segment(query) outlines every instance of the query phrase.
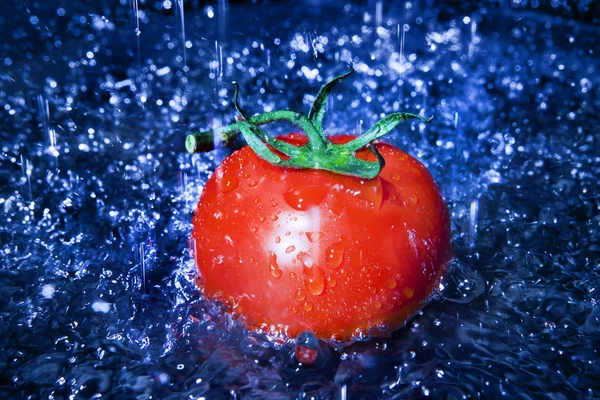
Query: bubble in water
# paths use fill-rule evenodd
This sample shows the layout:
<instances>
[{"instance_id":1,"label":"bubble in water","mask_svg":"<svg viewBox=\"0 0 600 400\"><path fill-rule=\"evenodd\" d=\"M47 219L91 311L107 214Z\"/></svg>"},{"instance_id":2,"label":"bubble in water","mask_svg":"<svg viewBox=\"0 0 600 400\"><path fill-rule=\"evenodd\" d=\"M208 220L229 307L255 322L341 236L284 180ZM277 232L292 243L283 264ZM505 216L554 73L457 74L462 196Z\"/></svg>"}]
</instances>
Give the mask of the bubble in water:
<instances>
[{"instance_id":1,"label":"bubble in water","mask_svg":"<svg viewBox=\"0 0 600 400\"><path fill-rule=\"evenodd\" d=\"M305 365L313 365L317 359L319 346L317 337L310 331L303 331L298 337L296 341L295 352L295 356L297 361Z\"/></svg>"}]
</instances>

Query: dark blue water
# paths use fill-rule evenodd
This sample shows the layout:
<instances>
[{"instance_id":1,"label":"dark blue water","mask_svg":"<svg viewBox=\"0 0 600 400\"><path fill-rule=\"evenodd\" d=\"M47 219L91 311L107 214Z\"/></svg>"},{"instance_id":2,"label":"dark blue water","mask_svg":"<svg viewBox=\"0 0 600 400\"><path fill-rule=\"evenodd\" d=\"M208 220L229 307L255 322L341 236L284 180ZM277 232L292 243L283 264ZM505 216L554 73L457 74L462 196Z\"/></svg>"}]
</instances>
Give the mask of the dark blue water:
<instances>
[{"instance_id":1,"label":"dark blue water","mask_svg":"<svg viewBox=\"0 0 600 400\"><path fill-rule=\"evenodd\" d=\"M594 3L536 2L491 3L477 6L378 2L255 2L186 3L183 14L178 1L66 2L10 1L0 21L0 349L0 397L44 399L323 398L517 398L590 399L600 397L600 187L600 68L598 12ZM425 162L442 188L452 214L456 258L442 287L430 304L391 339L367 339L341 349L321 341L317 364L307 367L295 362L293 342L252 333L201 297L194 283L196 269L188 251L191 215L203 183L229 150L191 156L184 152L184 136L189 130L225 125L234 118L231 79L241 82L243 107L251 114L285 107L306 111L321 83L346 70L349 62L358 71L337 88L328 110L327 128L332 132L362 133L385 113L407 110L436 116L431 125L412 123L398 127L387 139Z\"/></svg>"}]
</instances>

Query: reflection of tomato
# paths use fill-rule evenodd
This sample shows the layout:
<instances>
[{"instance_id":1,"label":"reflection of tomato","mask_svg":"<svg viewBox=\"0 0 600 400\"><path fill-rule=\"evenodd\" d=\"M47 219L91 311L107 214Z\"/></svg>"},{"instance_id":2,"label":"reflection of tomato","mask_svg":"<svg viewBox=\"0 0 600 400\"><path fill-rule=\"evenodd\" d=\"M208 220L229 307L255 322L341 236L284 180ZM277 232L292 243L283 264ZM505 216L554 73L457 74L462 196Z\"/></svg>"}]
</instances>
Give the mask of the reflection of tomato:
<instances>
[{"instance_id":1,"label":"reflection of tomato","mask_svg":"<svg viewBox=\"0 0 600 400\"><path fill-rule=\"evenodd\" d=\"M387 162L380 175L368 180L317 170L281 169L260 158L247 146L229 156L207 182L193 219L196 248L195 254L200 274L199 282L206 296L224 301L233 313L244 316L250 326L293 336L307 329L322 338L346 339L375 326L397 328L421 307L441 275L450 253L449 214L438 188L426 168L412 157L388 144L378 143L377 148ZM296 145L306 144L306 137L299 135L289 135L280 139ZM367 150L359 150L357 157L374 161L374 155ZM329 139L335 143L347 143L353 136L334 136Z\"/></svg>"}]
</instances>

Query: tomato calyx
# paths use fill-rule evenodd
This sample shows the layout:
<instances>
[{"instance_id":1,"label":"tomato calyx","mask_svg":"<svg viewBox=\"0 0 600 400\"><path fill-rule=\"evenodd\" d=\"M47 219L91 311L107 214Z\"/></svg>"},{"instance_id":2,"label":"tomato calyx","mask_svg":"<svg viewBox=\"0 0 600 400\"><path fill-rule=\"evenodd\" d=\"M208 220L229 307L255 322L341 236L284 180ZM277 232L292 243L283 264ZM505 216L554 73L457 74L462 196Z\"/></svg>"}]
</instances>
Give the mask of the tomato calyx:
<instances>
[{"instance_id":1,"label":"tomato calyx","mask_svg":"<svg viewBox=\"0 0 600 400\"><path fill-rule=\"evenodd\" d=\"M332 79L321 87L308 114L286 110L273 111L248 118L239 105L239 85L235 82L234 106L242 118L218 132L213 130L191 133L186 137L186 149L191 154L214 149L216 140L226 145L232 142L237 134L241 133L248 144L257 155L272 164L285 168L308 169L319 169L364 179L372 179L379 175L385 164L383 157L372 143L389 132L400 123L409 119L417 119L428 124L434 117L427 119L416 114L399 112L391 114L379 121L364 134L345 144L335 144L328 140L323 131L322 123L328 98L334 85L353 73L354 69L350 67L349 71ZM305 145L296 146L274 138L265 133L259 126L269 123L283 120L291 122L306 134L308 141ZM366 161L355 157L355 153L365 147L375 155L377 161Z\"/></svg>"}]
</instances>

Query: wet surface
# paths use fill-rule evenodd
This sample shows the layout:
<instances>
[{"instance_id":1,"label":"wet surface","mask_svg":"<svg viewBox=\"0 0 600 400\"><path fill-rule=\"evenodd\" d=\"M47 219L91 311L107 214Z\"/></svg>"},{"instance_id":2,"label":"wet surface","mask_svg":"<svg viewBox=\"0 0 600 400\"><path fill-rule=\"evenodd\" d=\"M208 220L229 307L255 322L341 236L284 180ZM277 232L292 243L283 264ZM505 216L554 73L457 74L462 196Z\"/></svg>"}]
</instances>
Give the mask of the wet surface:
<instances>
[{"instance_id":1,"label":"wet surface","mask_svg":"<svg viewBox=\"0 0 600 400\"><path fill-rule=\"evenodd\" d=\"M104 2L65 4L15 2L15 17L2 19L0 69L0 386L1 398L199 398L411 398L429 395L438 398L598 398L600 323L597 288L600 283L599 210L600 59L596 49L600 36L597 22L579 8L571 20L563 5L482 7L462 9L408 3L394 7L374 1L362 6L333 2L321 7L312 2L244 5L239 3L180 8L180 2L110 4ZM297 364L294 344L249 332L202 298L195 286L195 268L188 251L191 215L204 182L229 151L187 156L183 143L187 130L224 125L234 120L231 79L240 82L243 106L250 114L282 108L306 110L322 82L346 70L351 61L357 72L337 88L326 113L326 128L333 133L366 131L382 114L405 110L435 116L433 124L407 123L386 138L426 164L442 188L452 215L456 257L438 296L404 328L388 340L364 338L346 349L319 341L317 359L310 365ZM290 129L280 124L273 133Z\"/></svg>"}]
</instances>

